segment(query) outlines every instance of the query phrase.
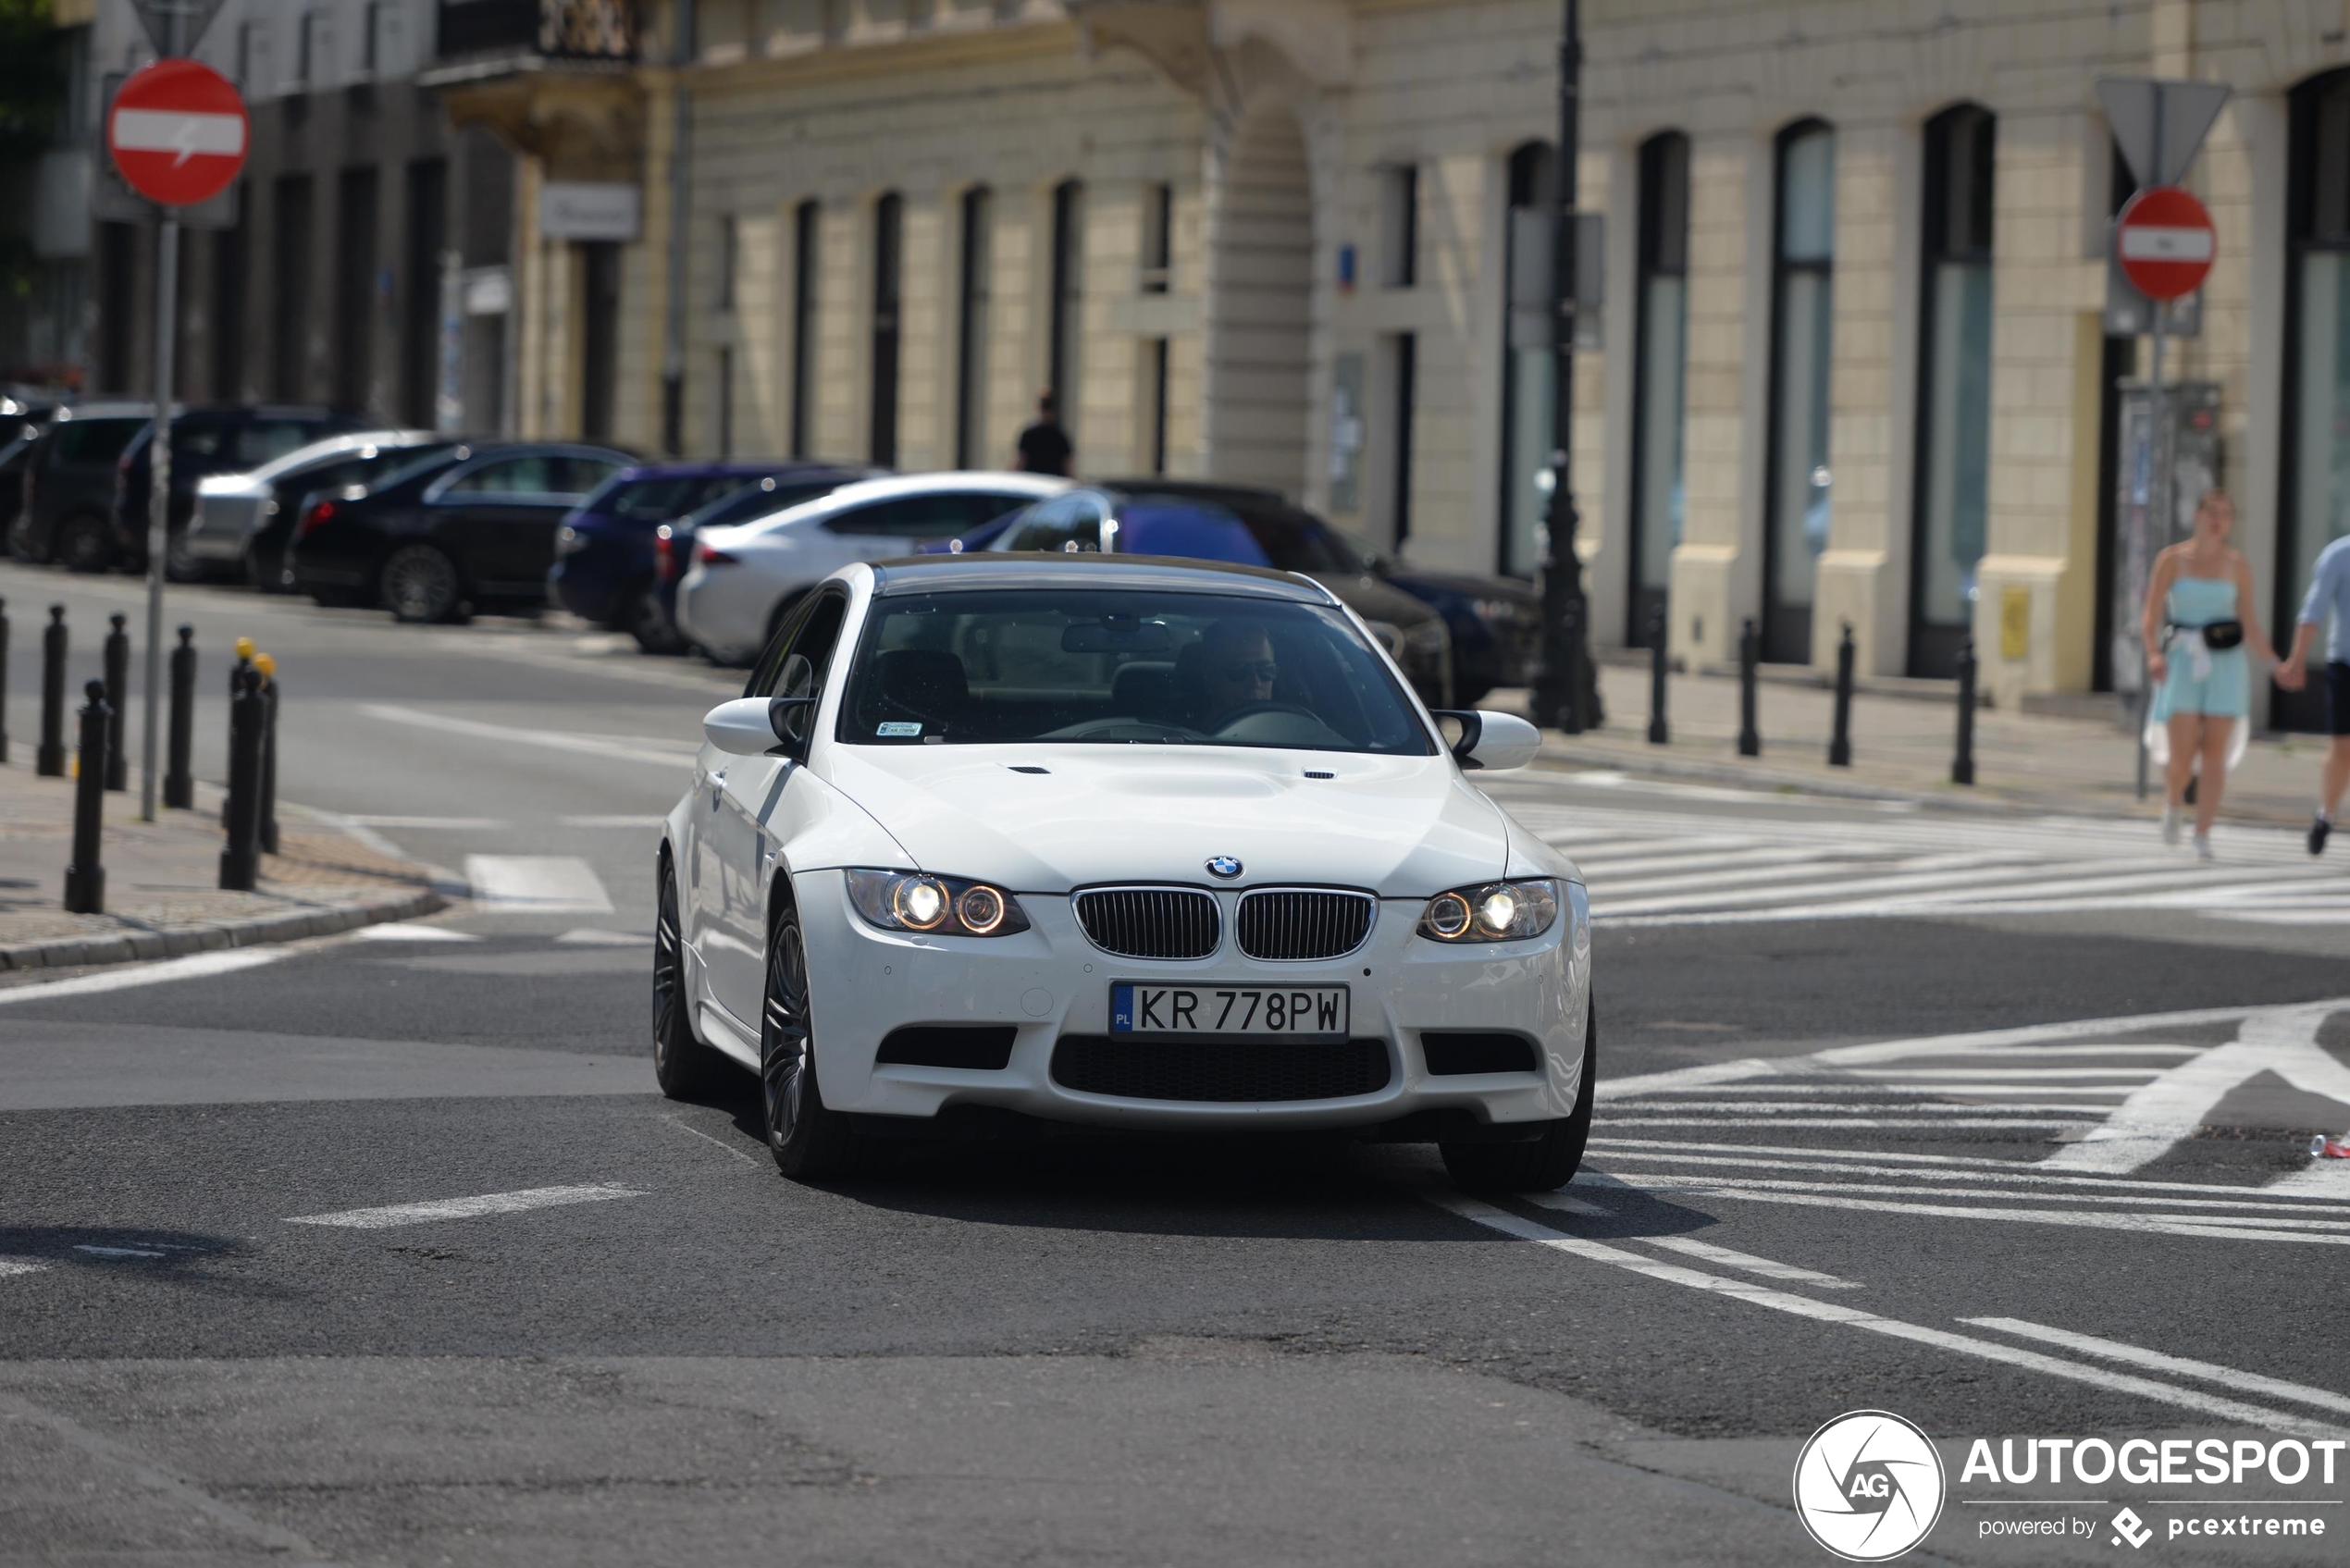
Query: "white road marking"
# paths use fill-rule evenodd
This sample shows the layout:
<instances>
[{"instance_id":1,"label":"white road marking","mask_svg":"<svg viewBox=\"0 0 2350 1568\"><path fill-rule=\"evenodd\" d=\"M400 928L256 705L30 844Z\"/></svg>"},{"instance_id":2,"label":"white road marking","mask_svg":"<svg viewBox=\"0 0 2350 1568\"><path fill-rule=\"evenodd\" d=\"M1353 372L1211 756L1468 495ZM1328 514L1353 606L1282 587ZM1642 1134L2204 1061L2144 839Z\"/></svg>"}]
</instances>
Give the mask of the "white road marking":
<instances>
[{"instance_id":1,"label":"white road marking","mask_svg":"<svg viewBox=\"0 0 2350 1568\"><path fill-rule=\"evenodd\" d=\"M1785 1264L1686 1237L1643 1237L1650 1245L1678 1252L1724 1266L1767 1278L1809 1284L1818 1289L1860 1289L1860 1283L1818 1271ZM1553 1199L1565 1198L1566 1194L1540 1194L1535 1200L1545 1206L1566 1207L1565 1203L1553 1203Z\"/></svg>"},{"instance_id":2,"label":"white road marking","mask_svg":"<svg viewBox=\"0 0 2350 1568\"><path fill-rule=\"evenodd\" d=\"M1982 1117L1953 1116L1948 1117L1844 1116L1811 1117L1788 1115L1742 1117L1709 1116L1701 1125L1708 1128L1754 1127L1849 1129L1921 1128L1954 1129L2035 1128L2056 1130L2072 1126L2089 1127L2097 1125L2098 1117L2088 1117L2059 1121L2030 1117ZM1684 1117L1649 1117L1610 1114L1599 1124L1605 1127L1666 1127L1686 1129L1693 1125Z\"/></svg>"},{"instance_id":3,"label":"white road marking","mask_svg":"<svg viewBox=\"0 0 2350 1568\"><path fill-rule=\"evenodd\" d=\"M2319 1046L2315 1037L2334 1006L2323 1003L2314 1006L2265 1008L2245 1019L2235 1042L2215 1047L2171 1068L2128 1097L2105 1124L2040 1163L2051 1170L2117 1172L2132 1170L2157 1159L2193 1132L2229 1093L2254 1077L2271 1072L2304 1093L2330 1097L2350 1107L2350 1071Z\"/></svg>"},{"instance_id":4,"label":"white road marking","mask_svg":"<svg viewBox=\"0 0 2350 1568\"><path fill-rule=\"evenodd\" d=\"M575 857L476 855L465 858L465 874L476 903L541 913L612 913L614 907L600 882L585 860Z\"/></svg>"},{"instance_id":5,"label":"white road marking","mask_svg":"<svg viewBox=\"0 0 2350 1568\"><path fill-rule=\"evenodd\" d=\"M2350 1231L2339 1234L2300 1228L2294 1222L2248 1218L2240 1222L2173 1214L2115 1214L2088 1211L2037 1210L1864 1198L1836 1192L1794 1192L1736 1180L1691 1176L1586 1172L1577 1179L1602 1187L1614 1186L1665 1195L1946 1218L1978 1219L2199 1238L2350 1245Z\"/></svg>"},{"instance_id":6,"label":"white road marking","mask_svg":"<svg viewBox=\"0 0 2350 1568\"><path fill-rule=\"evenodd\" d=\"M724 1141L686 1124L674 1116L664 1116L662 1119L680 1130L702 1140L733 1157L757 1166L763 1165L764 1161Z\"/></svg>"},{"instance_id":7,"label":"white road marking","mask_svg":"<svg viewBox=\"0 0 2350 1568\"><path fill-rule=\"evenodd\" d=\"M1960 1319L1961 1323L2059 1346L2076 1352L2139 1366L2145 1369L2222 1383L2244 1391L2350 1414L2350 1396L2189 1358L2170 1355L2129 1344L2008 1317L1990 1316Z\"/></svg>"},{"instance_id":8,"label":"white road marking","mask_svg":"<svg viewBox=\"0 0 2350 1568\"><path fill-rule=\"evenodd\" d=\"M661 766L675 772L688 766L699 752L699 744L649 737L638 738L539 730L479 722L390 704L361 704L361 711L372 718L509 745L535 746L542 748Z\"/></svg>"},{"instance_id":9,"label":"white road marking","mask_svg":"<svg viewBox=\"0 0 2350 1568\"><path fill-rule=\"evenodd\" d=\"M641 1190L609 1183L552 1187L292 1217L285 1222L361 1229L383 1228L441 1220L520 1212L538 1208L614 1200L644 1195Z\"/></svg>"},{"instance_id":10,"label":"white road marking","mask_svg":"<svg viewBox=\"0 0 2350 1568\"><path fill-rule=\"evenodd\" d=\"M128 965L67 980L0 987L0 1006L118 991L177 981L207 978L271 964L291 955L291 949L284 945L271 945L192 955L147 964Z\"/></svg>"},{"instance_id":11,"label":"white road marking","mask_svg":"<svg viewBox=\"0 0 2350 1568\"><path fill-rule=\"evenodd\" d=\"M0 1257L0 1278L30 1274L43 1271L52 1266L43 1262Z\"/></svg>"},{"instance_id":12,"label":"white road marking","mask_svg":"<svg viewBox=\"0 0 2350 1568\"><path fill-rule=\"evenodd\" d=\"M1806 1170L1843 1174L1978 1182L1989 1187L2020 1186L2078 1190L2110 1188L2220 1197L2294 1198L2294 1203L2248 1204L2282 1212L2350 1215L2350 1191L2342 1192L2339 1204L2326 1204L2327 1192L2291 1193L2283 1182L2266 1186L2159 1180L2129 1176L2047 1174L2038 1166L1987 1158L1811 1149L1790 1145L1732 1145L1593 1137L1589 1142L1592 1151L1621 1151L1626 1158L1653 1163L1700 1165L1717 1172L1731 1163L1738 1173L1755 1170ZM1743 1156L1734 1162L1724 1162L1721 1153L1736 1153ZM1882 1163L1901 1160L1932 1162L1916 1166Z\"/></svg>"},{"instance_id":13,"label":"white road marking","mask_svg":"<svg viewBox=\"0 0 2350 1568\"><path fill-rule=\"evenodd\" d=\"M616 947L649 947L652 940L649 935L587 928L565 932L554 939L560 945Z\"/></svg>"},{"instance_id":14,"label":"white road marking","mask_svg":"<svg viewBox=\"0 0 2350 1568\"><path fill-rule=\"evenodd\" d=\"M166 1252L160 1250L108 1246L93 1244L75 1244L73 1251L105 1257L127 1257L161 1258L167 1255Z\"/></svg>"},{"instance_id":15,"label":"white road marking","mask_svg":"<svg viewBox=\"0 0 2350 1568\"><path fill-rule=\"evenodd\" d=\"M402 922L392 922L359 928L352 933L354 940L378 942L475 943L483 940L478 934L451 929L446 927Z\"/></svg>"},{"instance_id":16,"label":"white road marking","mask_svg":"<svg viewBox=\"0 0 2350 1568\"><path fill-rule=\"evenodd\" d=\"M1761 1307L1898 1339L2154 1401L2232 1423L2307 1438L2333 1437L2336 1429L2297 1416L2130 1375L1906 1321L1652 1259L1612 1245L1563 1233L1471 1198L1431 1193L1429 1200L1462 1217L1522 1241L1676 1285L1715 1292Z\"/></svg>"},{"instance_id":17,"label":"white road marking","mask_svg":"<svg viewBox=\"0 0 2350 1568\"><path fill-rule=\"evenodd\" d=\"M1692 1186L1735 1187L1738 1191L1842 1192L2099 1205L2220 1209L2229 1211L2225 1216L2177 1214L2163 1216L2176 1221L2200 1223L2243 1216L2245 1224L2350 1232L2350 1211L2289 1202L2249 1202L2223 1197L2186 1197L2171 1191L2156 1194L2086 1191L2079 1190L1986 1190L1960 1186L1916 1186L1851 1181L1834 1182L1739 1175L1732 1178L1665 1173L1619 1178L1632 1184L1652 1184L1653 1191L1681 1180Z\"/></svg>"}]
</instances>

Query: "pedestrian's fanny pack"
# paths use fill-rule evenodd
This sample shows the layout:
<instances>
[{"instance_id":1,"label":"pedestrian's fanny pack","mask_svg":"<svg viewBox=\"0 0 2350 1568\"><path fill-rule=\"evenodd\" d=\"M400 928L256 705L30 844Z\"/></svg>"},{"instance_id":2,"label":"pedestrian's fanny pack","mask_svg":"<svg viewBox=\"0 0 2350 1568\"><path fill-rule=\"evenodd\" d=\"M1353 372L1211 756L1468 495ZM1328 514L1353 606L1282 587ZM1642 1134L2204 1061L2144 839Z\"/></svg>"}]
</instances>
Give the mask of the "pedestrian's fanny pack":
<instances>
[{"instance_id":1,"label":"pedestrian's fanny pack","mask_svg":"<svg viewBox=\"0 0 2350 1568\"><path fill-rule=\"evenodd\" d=\"M2215 651L2236 648L2244 640L2244 627L2241 620L2226 620L2208 623L2200 628L2205 645Z\"/></svg>"}]
</instances>

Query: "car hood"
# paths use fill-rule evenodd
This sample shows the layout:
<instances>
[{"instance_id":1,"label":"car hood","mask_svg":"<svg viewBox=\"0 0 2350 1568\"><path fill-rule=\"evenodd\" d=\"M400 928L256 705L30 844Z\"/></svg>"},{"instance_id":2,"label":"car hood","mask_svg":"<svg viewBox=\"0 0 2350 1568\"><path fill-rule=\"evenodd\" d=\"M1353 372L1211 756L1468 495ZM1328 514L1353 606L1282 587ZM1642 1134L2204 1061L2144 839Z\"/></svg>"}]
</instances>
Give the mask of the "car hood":
<instances>
[{"instance_id":1,"label":"car hood","mask_svg":"<svg viewBox=\"0 0 2350 1568\"><path fill-rule=\"evenodd\" d=\"M1367 887L1387 896L1416 897L1503 875L1508 858L1508 831L1499 809L1463 780L1450 759L1225 747L971 746L834 747L825 757L830 782L871 813L924 870L999 882L1015 891L1056 893L1088 884L1132 881L1214 885L1204 866L1211 857L1232 856L1245 868L1234 886L1299 883ZM1309 780L1307 769L1336 775Z\"/></svg>"}]
</instances>

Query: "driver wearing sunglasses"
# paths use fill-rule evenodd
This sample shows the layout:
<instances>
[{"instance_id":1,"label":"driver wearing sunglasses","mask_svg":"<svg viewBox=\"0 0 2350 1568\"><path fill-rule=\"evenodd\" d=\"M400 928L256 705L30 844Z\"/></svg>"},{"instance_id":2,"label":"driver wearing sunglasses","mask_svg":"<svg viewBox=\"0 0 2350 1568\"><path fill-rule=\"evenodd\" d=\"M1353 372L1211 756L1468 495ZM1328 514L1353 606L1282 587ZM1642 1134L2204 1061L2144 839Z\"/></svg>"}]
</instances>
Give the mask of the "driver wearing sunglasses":
<instances>
[{"instance_id":1,"label":"driver wearing sunglasses","mask_svg":"<svg viewBox=\"0 0 2350 1568\"><path fill-rule=\"evenodd\" d=\"M1208 731L1216 730L1228 717L1248 707L1271 701L1280 672L1267 632L1260 626L1243 622L1224 621L1211 625L1202 641Z\"/></svg>"}]
</instances>

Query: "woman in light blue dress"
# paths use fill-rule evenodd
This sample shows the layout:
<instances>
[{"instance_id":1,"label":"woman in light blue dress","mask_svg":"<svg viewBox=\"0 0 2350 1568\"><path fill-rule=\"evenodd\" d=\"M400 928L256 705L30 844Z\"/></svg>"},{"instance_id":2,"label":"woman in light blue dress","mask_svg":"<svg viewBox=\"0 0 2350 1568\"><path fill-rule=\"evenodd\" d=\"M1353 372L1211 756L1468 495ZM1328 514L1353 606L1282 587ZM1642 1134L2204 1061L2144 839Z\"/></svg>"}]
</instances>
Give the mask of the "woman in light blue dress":
<instances>
[{"instance_id":1,"label":"woman in light blue dress","mask_svg":"<svg viewBox=\"0 0 2350 1568\"><path fill-rule=\"evenodd\" d=\"M2167 740L2164 842L2177 843L2188 784L2201 760L2194 839L2196 856L2210 859L2209 833L2223 794L2226 771L2244 738L2250 698L2247 652L2271 664L2278 657L2258 623L2248 560L2227 543L2234 522L2232 500L2218 488L2201 498L2192 536L2158 555L2142 621L2150 679L2156 683L2149 728Z\"/></svg>"}]
</instances>

